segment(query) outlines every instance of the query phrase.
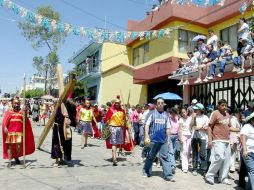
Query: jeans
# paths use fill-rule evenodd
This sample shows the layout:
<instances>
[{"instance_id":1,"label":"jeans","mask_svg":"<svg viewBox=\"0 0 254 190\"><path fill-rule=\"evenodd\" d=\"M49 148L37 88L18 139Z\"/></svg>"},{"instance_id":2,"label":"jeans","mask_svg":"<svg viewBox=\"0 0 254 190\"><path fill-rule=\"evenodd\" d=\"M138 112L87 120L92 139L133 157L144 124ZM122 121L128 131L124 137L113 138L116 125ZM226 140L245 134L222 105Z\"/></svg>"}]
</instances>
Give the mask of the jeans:
<instances>
[{"instance_id":1,"label":"jeans","mask_svg":"<svg viewBox=\"0 0 254 190\"><path fill-rule=\"evenodd\" d=\"M145 125L141 125L140 128L139 138L140 140L140 146L143 147L144 146L144 142L145 130Z\"/></svg>"},{"instance_id":2,"label":"jeans","mask_svg":"<svg viewBox=\"0 0 254 190\"><path fill-rule=\"evenodd\" d=\"M217 173L219 170L219 182L223 182L223 181L228 179L228 175L230 166L230 144L227 142L214 142L212 147L210 161L211 159L211 164L206 175L206 178L212 180L214 180L214 177Z\"/></svg>"},{"instance_id":3,"label":"jeans","mask_svg":"<svg viewBox=\"0 0 254 190\"><path fill-rule=\"evenodd\" d=\"M232 60L232 57L227 57L218 61L219 65L219 72L220 74L224 74L225 68L227 62ZM218 62L213 62L210 67L210 76L215 76L216 63Z\"/></svg>"},{"instance_id":4,"label":"jeans","mask_svg":"<svg viewBox=\"0 0 254 190\"><path fill-rule=\"evenodd\" d=\"M252 190L254 189L254 153L252 152L247 154L249 155L245 158L244 157L244 162L245 162L248 173L249 185L249 189L253 189Z\"/></svg>"},{"instance_id":5,"label":"jeans","mask_svg":"<svg viewBox=\"0 0 254 190\"><path fill-rule=\"evenodd\" d=\"M150 151L149 152L145 161L145 163L143 169L143 173L150 177L152 173L152 169L153 161L155 160L157 153L159 153L159 157L161 162L164 176L166 179L170 179L173 178L172 169L170 164L169 155L168 153L169 149L168 143L165 143L151 142L149 146Z\"/></svg>"},{"instance_id":6,"label":"jeans","mask_svg":"<svg viewBox=\"0 0 254 190\"><path fill-rule=\"evenodd\" d=\"M135 145L139 145L140 144L140 140L139 136L140 132L140 127L139 123L133 123L134 135L134 139Z\"/></svg>"},{"instance_id":7,"label":"jeans","mask_svg":"<svg viewBox=\"0 0 254 190\"><path fill-rule=\"evenodd\" d=\"M169 148L169 155L172 168L175 169L176 167L176 163L175 158L177 147L178 139L178 135L171 135L170 138L171 138L171 142Z\"/></svg>"},{"instance_id":8,"label":"jeans","mask_svg":"<svg viewBox=\"0 0 254 190\"><path fill-rule=\"evenodd\" d=\"M201 139L197 138L193 138L191 142L192 152L193 171L197 171L198 167L198 162L200 157L201 163L201 169L204 173L206 171L207 167L207 155L206 144L206 140Z\"/></svg>"},{"instance_id":9,"label":"jeans","mask_svg":"<svg viewBox=\"0 0 254 190\"><path fill-rule=\"evenodd\" d=\"M238 67L241 66L241 59L239 55L238 57L234 57L233 61L234 65Z\"/></svg>"},{"instance_id":10,"label":"jeans","mask_svg":"<svg viewBox=\"0 0 254 190\"><path fill-rule=\"evenodd\" d=\"M239 175L238 186L241 187L245 188L246 184L245 178L248 174L247 173L246 165L243 158L242 154L240 154L240 168Z\"/></svg>"}]
</instances>

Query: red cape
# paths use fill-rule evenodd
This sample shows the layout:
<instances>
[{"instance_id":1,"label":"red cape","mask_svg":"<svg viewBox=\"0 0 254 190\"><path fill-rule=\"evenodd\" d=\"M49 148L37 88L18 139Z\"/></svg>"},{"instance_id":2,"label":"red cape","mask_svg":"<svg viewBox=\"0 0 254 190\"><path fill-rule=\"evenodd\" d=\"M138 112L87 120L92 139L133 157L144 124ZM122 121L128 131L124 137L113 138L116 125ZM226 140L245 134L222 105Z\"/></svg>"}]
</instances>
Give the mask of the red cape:
<instances>
[{"instance_id":1,"label":"red cape","mask_svg":"<svg viewBox=\"0 0 254 190\"><path fill-rule=\"evenodd\" d=\"M93 120L92 122L92 126L94 134L94 137L97 138L101 138L101 134L97 126Z\"/></svg>"},{"instance_id":2,"label":"red cape","mask_svg":"<svg viewBox=\"0 0 254 190\"><path fill-rule=\"evenodd\" d=\"M26 119L26 123L25 128L26 133L25 136L25 140L26 146L25 155L29 155L33 153L35 151L35 147L34 138L30 121L27 117ZM6 134L4 131L4 126L5 126L8 119L11 116L12 112L8 111L4 115L2 123L2 127L3 145L3 157L4 159L8 159L8 155L7 151L8 149L8 145L5 143L7 135ZM20 153L18 156L16 153L16 145L13 145L12 148L12 158L22 157L23 155L23 144L22 142L21 147Z\"/></svg>"},{"instance_id":3,"label":"red cape","mask_svg":"<svg viewBox=\"0 0 254 190\"><path fill-rule=\"evenodd\" d=\"M134 145L133 140L129 135L126 127L124 127L124 144L120 146L126 151L128 151L128 152L133 150L134 149ZM108 111L104 120L104 124L105 123L110 120L110 119L114 113L115 111L115 110L112 105L112 107L111 106ZM106 141L106 148L108 149L112 149L112 143L111 145L108 138ZM125 113L125 112L122 108L121 111ZM118 147L120 147L119 145Z\"/></svg>"}]
</instances>

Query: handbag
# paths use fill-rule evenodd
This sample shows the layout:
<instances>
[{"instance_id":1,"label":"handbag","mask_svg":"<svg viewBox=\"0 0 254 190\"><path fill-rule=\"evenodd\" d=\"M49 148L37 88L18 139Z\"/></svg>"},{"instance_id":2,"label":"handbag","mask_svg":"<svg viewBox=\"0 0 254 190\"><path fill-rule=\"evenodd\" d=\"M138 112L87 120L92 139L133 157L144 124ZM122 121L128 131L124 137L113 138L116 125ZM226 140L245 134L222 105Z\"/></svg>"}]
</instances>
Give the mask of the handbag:
<instances>
[{"instance_id":1,"label":"handbag","mask_svg":"<svg viewBox=\"0 0 254 190\"><path fill-rule=\"evenodd\" d=\"M109 125L105 125L102 130L102 131L101 135L102 139L107 140L111 135L111 131Z\"/></svg>"},{"instance_id":2,"label":"handbag","mask_svg":"<svg viewBox=\"0 0 254 190\"><path fill-rule=\"evenodd\" d=\"M64 136L65 140L70 140L72 138L72 134L70 124L71 123L70 119L65 117L64 122L64 129L63 127L64 132Z\"/></svg>"}]
</instances>

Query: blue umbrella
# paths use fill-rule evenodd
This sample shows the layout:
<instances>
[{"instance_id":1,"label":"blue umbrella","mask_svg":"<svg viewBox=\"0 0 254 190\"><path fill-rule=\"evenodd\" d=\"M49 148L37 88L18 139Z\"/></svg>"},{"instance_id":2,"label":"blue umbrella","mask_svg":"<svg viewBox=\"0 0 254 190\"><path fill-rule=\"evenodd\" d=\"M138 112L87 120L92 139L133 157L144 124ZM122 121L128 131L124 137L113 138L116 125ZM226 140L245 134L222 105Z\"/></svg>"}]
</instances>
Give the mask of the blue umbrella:
<instances>
[{"instance_id":1,"label":"blue umbrella","mask_svg":"<svg viewBox=\"0 0 254 190\"><path fill-rule=\"evenodd\" d=\"M182 98L178 95L173 93L167 92L165 93L159 94L152 99L162 98L166 100L182 100Z\"/></svg>"}]
</instances>

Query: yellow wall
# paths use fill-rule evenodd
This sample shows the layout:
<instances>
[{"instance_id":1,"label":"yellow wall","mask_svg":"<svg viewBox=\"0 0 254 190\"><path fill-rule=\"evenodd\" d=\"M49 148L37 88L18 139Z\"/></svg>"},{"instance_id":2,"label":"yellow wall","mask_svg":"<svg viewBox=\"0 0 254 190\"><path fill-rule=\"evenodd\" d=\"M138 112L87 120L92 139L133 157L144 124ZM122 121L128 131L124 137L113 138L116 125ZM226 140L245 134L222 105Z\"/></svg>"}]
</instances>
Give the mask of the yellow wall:
<instances>
[{"instance_id":1,"label":"yellow wall","mask_svg":"<svg viewBox=\"0 0 254 190\"><path fill-rule=\"evenodd\" d=\"M214 31L216 35L220 38L220 30L221 30L236 24L237 23L239 23L239 18L244 17L246 19L251 18L253 15L254 11L248 11L250 12L246 12L244 15L240 14L240 13L239 11L239 15L232 18L221 23L215 25L211 27Z\"/></svg>"},{"instance_id":2,"label":"yellow wall","mask_svg":"<svg viewBox=\"0 0 254 190\"><path fill-rule=\"evenodd\" d=\"M127 47L124 45L113 43L106 42L104 43L103 44L101 57L102 61L101 69L103 73L104 72L120 64L129 64L129 61L127 53Z\"/></svg>"},{"instance_id":3,"label":"yellow wall","mask_svg":"<svg viewBox=\"0 0 254 190\"><path fill-rule=\"evenodd\" d=\"M116 98L117 95L122 95L125 102L124 103L126 104L129 98L129 103L132 105L141 104L146 103L147 99L147 86L145 85L141 85L133 84L133 71L126 67L122 66L102 74L101 87L101 96L100 100L101 100L100 104L103 104Z\"/></svg>"}]
</instances>

